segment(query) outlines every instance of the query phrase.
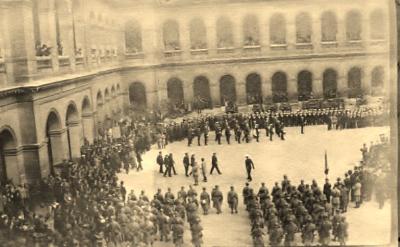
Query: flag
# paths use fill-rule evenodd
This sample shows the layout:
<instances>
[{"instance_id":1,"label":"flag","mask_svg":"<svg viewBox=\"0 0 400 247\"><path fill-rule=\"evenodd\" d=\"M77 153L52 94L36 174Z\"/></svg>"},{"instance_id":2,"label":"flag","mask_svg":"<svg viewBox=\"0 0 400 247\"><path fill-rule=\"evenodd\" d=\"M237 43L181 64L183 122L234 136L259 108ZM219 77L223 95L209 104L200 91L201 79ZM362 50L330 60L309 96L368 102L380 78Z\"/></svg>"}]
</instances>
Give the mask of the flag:
<instances>
[{"instance_id":1,"label":"flag","mask_svg":"<svg viewBox=\"0 0 400 247\"><path fill-rule=\"evenodd\" d=\"M325 164L325 172L324 170L325 175L328 175L329 172L328 163L327 153L325 149L325 158L324 156Z\"/></svg>"}]
</instances>

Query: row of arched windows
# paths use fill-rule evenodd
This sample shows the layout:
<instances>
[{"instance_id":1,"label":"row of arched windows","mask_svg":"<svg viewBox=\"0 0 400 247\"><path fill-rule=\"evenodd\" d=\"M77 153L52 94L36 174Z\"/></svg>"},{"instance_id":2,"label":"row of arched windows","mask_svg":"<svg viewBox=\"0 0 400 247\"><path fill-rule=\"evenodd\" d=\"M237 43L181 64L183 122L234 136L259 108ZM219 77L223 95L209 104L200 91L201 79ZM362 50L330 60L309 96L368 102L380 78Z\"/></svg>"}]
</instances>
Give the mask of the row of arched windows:
<instances>
[{"instance_id":1,"label":"row of arched windows","mask_svg":"<svg viewBox=\"0 0 400 247\"><path fill-rule=\"evenodd\" d=\"M287 74L281 70L272 75L271 80L272 102L283 102L288 100L288 83ZM246 78L246 99L249 104L259 102L266 96L262 94L262 80L260 75L256 73L251 73ZM298 101L309 100L313 93L313 73L307 70L302 70L297 75L297 91ZM333 69L328 68L323 72L322 79L323 97L326 99L338 97L338 73ZM236 83L236 79L231 75L224 75L219 79L220 95L220 103L222 104L227 101L231 101L235 102L237 100ZM352 67L347 74L347 97L356 97L363 93L362 85L363 75L362 69L358 67ZM207 77L203 76L197 76L193 82L193 100L195 101L199 99L211 103L210 83ZM184 102L184 98L183 81L176 77L167 80L167 96L170 101L174 103L180 103ZM139 82L135 82L130 85L129 90L129 95L131 104L144 105L147 103L146 94L146 89L143 83ZM384 84L384 70L382 66L376 66L371 73L371 88L373 94L381 94Z\"/></svg>"},{"instance_id":2,"label":"row of arched windows","mask_svg":"<svg viewBox=\"0 0 400 247\"><path fill-rule=\"evenodd\" d=\"M282 45L287 43L287 19L283 13L277 13L270 16L269 27L261 27L257 16L250 14L245 16L242 23L243 41L244 46L260 46L260 28L269 28L270 45ZM217 48L231 48L235 46L233 22L229 17L223 16L216 20ZM302 12L295 16L296 43L301 44L311 44L314 33L312 16L308 13ZM207 28L202 18L193 18L189 24L190 47L192 50L203 49L207 49ZM338 38L338 19L336 15L333 11L325 11L320 15L321 35L321 42L336 42ZM361 12L356 10L350 10L345 17L345 39L348 41L361 41L363 29L362 16ZM162 32L165 51L181 50L179 25L178 21L170 19L164 22L162 26ZM136 21L128 21L125 26L126 44L126 49L127 53L142 52L142 33L140 23ZM385 28L384 13L382 9L377 9L371 12L369 19L370 27L370 39L375 40L381 40L385 38Z\"/></svg>"}]
</instances>

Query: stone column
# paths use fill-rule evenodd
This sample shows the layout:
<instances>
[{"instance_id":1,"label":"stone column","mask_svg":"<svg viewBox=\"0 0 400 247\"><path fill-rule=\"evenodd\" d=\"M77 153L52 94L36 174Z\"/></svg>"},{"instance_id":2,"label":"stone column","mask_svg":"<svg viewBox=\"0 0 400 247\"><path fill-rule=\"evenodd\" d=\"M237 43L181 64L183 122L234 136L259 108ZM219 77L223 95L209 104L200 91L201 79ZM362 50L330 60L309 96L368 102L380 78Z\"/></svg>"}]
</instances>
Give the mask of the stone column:
<instances>
[{"instance_id":1,"label":"stone column","mask_svg":"<svg viewBox=\"0 0 400 247\"><path fill-rule=\"evenodd\" d=\"M341 67L337 72L337 91L340 97L347 97L348 89L348 81L347 74L348 72L346 67Z\"/></svg>"},{"instance_id":2,"label":"stone column","mask_svg":"<svg viewBox=\"0 0 400 247\"><path fill-rule=\"evenodd\" d=\"M216 56L217 52L217 40L216 25L216 21L214 17L213 16L209 18L205 18L205 22L207 34L207 43L208 53L210 57L212 57Z\"/></svg>"},{"instance_id":3,"label":"stone column","mask_svg":"<svg viewBox=\"0 0 400 247\"><path fill-rule=\"evenodd\" d=\"M57 9L57 13L59 21L60 40L63 48L63 56L68 56L69 58L70 64L70 68L75 71L75 53L73 35L73 25L71 4L73 4L68 0L63 0L63 4L59 4Z\"/></svg>"},{"instance_id":4,"label":"stone column","mask_svg":"<svg viewBox=\"0 0 400 247\"><path fill-rule=\"evenodd\" d=\"M57 47L56 25L55 0L46 0L44 1L38 0L38 5L40 33L40 39L41 45L44 44L51 48L51 53L50 57L51 57L52 68L55 72L59 70L59 64Z\"/></svg>"},{"instance_id":5,"label":"stone column","mask_svg":"<svg viewBox=\"0 0 400 247\"><path fill-rule=\"evenodd\" d=\"M287 16L285 17L287 22L286 29L286 38L287 48L288 50L292 50L296 49L296 30L295 17L294 15L292 16Z\"/></svg>"},{"instance_id":6,"label":"stone column","mask_svg":"<svg viewBox=\"0 0 400 247\"><path fill-rule=\"evenodd\" d=\"M81 124L77 121L69 121L67 124L68 131L69 135L69 145L70 150L71 158L75 159L80 157L80 148L83 142L83 134Z\"/></svg>"},{"instance_id":7,"label":"stone column","mask_svg":"<svg viewBox=\"0 0 400 247\"><path fill-rule=\"evenodd\" d=\"M221 106L220 91L219 82L210 82L210 87L212 103L214 107L218 107Z\"/></svg>"},{"instance_id":8,"label":"stone column","mask_svg":"<svg viewBox=\"0 0 400 247\"><path fill-rule=\"evenodd\" d=\"M263 100L267 97L272 99L272 82L271 75L269 73L265 73L263 77L262 78L262 82L261 86L262 90L262 94Z\"/></svg>"},{"instance_id":9,"label":"stone column","mask_svg":"<svg viewBox=\"0 0 400 247\"><path fill-rule=\"evenodd\" d=\"M186 60L189 59L190 59L190 36L189 25L185 20L181 19L180 21L179 19L179 31L180 45L182 52L182 59Z\"/></svg>"},{"instance_id":10,"label":"stone column","mask_svg":"<svg viewBox=\"0 0 400 247\"><path fill-rule=\"evenodd\" d=\"M337 18L338 23L337 28L338 28L337 37L337 42L339 47L341 46L345 46L346 44L346 38L347 40L346 33L346 24L345 13L343 13L343 16L338 16L338 20Z\"/></svg>"},{"instance_id":11,"label":"stone column","mask_svg":"<svg viewBox=\"0 0 400 247\"><path fill-rule=\"evenodd\" d=\"M296 76L294 76L290 74L289 73L287 79L287 83L288 97L289 101L297 101L298 99L297 84L297 80Z\"/></svg>"},{"instance_id":12,"label":"stone column","mask_svg":"<svg viewBox=\"0 0 400 247\"><path fill-rule=\"evenodd\" d=\"M312 87L312 92L315 98L322 98L323 96L323 84L321 76L323 76L319 74L319 75L314 77Z\"/></svg>"},{"instance_id":13,"label":"stone column","mask_svg":"<svg viewBox=\"0 0 400 247\"><path fill-rule=\"evenodd\" d=\"M191 105L193 102L193 82L189 81L184 81L183 84L184 96L184 100L186 104L190 103Z\"/></svg>"},{"instance_id":14,"label":"stone column","mask_svg":"<svg viewBox=\"0 0 400 247\"><path fill-rule=\"evenodd\" d=\"M247 96L246 92L245 81L241 80L236 82L236 90L237 104L240 105L245 105L247 102Z\"/></svg>"},{"instance_id":15,"label":"stone column","mask_svg":"<svg viewBox=\"0 0 400 247\"><path fill-rule=\"evenodd\" d=\"M365 65L362 69L361 82L362 92L367 95L370 95L371 93L371 79L372 81L371 72L371 68L366 66Z\"/></svg>"},{"instance_id":16,"label":"stone column","mask_svg":"<svg viewBox=\"0 0 400 247\"><path fill-rule=\"evenodd\" d=\"M321 34L322 36L321 29L321 21L320 16L316 16L312 17L312 36L311 40L313 48L313 49L315 52L319 52L321 48Z\"/></svg>"},{"instance_id":17,"label":"stone column","mask_svg":"<svg viewBox=\"0 0 400 247\"><path fill-rule=\"evenodd\" d=\"M8 81L13 82L21 82L28 81L37 71L37 66L35 56L35 47L34 32L32 22L33 18L32 13L32 4L30 1L22 0L16 0L14 1L9 1L4 3L3 8L4 19L6 23L4 33L6 33L4 42L5 50L4 58L5 60L5 66L7 73Z\"/></svg>"},{"instance_id":18,"label":"stone column","mask_svg":"<svg viewBox=\"0 0 400 247\"><path fill-rule=\"evenodd\" d=\"M64 159L68 159L67 144L67 136L66 129L62 129L58 130L54 130L49 132L49 137L51 145L51 149L53 161L53 165L61 163Z\"/></svg>"}]
</instances>

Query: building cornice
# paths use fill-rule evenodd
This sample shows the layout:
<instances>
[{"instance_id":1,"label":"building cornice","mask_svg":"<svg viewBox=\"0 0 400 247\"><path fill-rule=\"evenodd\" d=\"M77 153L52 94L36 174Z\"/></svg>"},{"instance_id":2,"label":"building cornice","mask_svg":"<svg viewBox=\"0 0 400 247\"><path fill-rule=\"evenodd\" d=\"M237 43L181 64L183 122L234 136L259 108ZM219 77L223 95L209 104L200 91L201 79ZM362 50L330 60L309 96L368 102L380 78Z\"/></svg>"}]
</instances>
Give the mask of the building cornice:
<instances>
[{"instance_id":1,"label":"building cornice","mask_svg":"<svg viewBox=\"0 0 400 247\"><path fill-rule=\"evenodd\" d=\"M162 69L171 67L172 68L180 66L197 66L206 65L229 64L239 63L239 64L268 62L277 61L290 61L312 59L317 59L344 58L383 55L388 54L387 52L374 52L359 51L355 52L335 53L313 54L307 54L283 56L274 56L233 58L211 59L206 60L172 61L164 61L163 63L155 64L137 65L121 64L120 66L111 68L100 69L96 71L89 71L85 73L75 74L62 77L52 77L18 86L0 89L0 98L10 96L23 95L51 89L67 85L81 81L88 81L100 76L106 75L118 72L125 72L135 70L139 70Z\"/></svg>"}]
</instances>

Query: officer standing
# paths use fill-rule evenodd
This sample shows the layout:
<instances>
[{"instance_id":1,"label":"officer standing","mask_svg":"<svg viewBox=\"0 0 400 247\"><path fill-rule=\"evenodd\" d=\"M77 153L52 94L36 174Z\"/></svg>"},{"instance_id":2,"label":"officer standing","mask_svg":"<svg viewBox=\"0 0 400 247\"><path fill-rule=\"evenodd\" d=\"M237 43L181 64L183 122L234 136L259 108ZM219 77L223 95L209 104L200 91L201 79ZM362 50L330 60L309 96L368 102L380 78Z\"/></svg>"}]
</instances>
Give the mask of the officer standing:
<instances>
[{"instance_id":1,"label":"officer standing","mask_svg":"<svg viewBox=\"0 0 400 247\"><path fill-rule=\"evenodd\" d=\"M169 156L167 154L164 156L164 160L165 170L163 176L166 177L168 173L169 178L170 176L171 178L171 166Z\"/></svg>"},{"instance_id":2,"label":"officer standing","mask_svg":"<svg viewBox=\"0 0 400 247\"><path fill-rule=\"evenodd\" d=\"M248 181L252 181L251 172L252 169L255 169L253 161L249 158L249 155L246 155L245 164L247 173L247 177Z\"/></svg>"},{"instance_id":3,"label":"officer standing","mask_svg":"<svg viewBox=\"0 0 400 247\"><path fill-rule=\"evenodd\" d=\"M229 207L231 210L231 214L236 213L237 215L238 211L237 209L238 203L238 194L234 191L234 187L232 186L231 186L227 196L227 200L229 205Z\"/></svg>"},{"instance_id":4,"label":"officer standing","mask_svg":"<svg viewBox=\"0 0 400 247\"><path fill-rule=\"evenodd\" d=\"M222 174L219 169L218 164L218 160L216 154L217 153L213 153L212 158L212 163L211 161L212 166L210 172L210 174L211 176L213 171L215 168L220 176Z\"/></svg>"},{"instance_id":5,"label":"officer standing","mask_svg":"<svg viewBox=\"0 0 400 247\"><path fill-rule=\"evenodd\" d=\"M328 179L326 179L323 189L323 193L326 197L327 198L327 202L330 203L331 194L332 194L331 184L330 184Z\"/></svg>"},{"instance_id":6,"label":"officer standing","mask_svg":"<svg viewBox=\"0 0 400 247\"><path fill-rule=\"evenodd\" d=\"M274 129L273 131L274 127L272 123L271 122L268 126L269 137L270 141L273 141Z\"/></svg>"},{"instance_id":7,"label":"officer standing","mask_svg":"<svg viewBox=\"0 0 400 247\"><path fill-rule=\"evenodd\" d=\"M223 199L223 195L221 191L219 191L219 187L220 186L216 185L211 194L211 198L213 202L213 207L216 208L218 214L222 213L221 208L222 203Z\"/></svg>"},{"instance_id":8,"label":"officer standing","mask_svg":"<svg viewBox=\"0 0 400 247\"><path fill-rule=\"evenodd\" d=\"M185 153L183 160L184 167L185 171L185 176L187 177L189 176L188 173L190 163L189 158L189 157L188 153Z\"/></svg>"},{"instance_id":9,"label":"officer standing","mask_svg":"<svg viewBox=\"0 0 400 247\"><path fill-rule=\"evenodd\" d=\"M228 124L225 129L225 135L227 143L230 144L231 130Z\"/></svg>"},{"instance_id":10,"label":"officer standing","mask_svg":"<svg viewBox=\"0 0 400 247\"><path fill-rule=\"evenodd\" d=\"M221 143L222 131L220 126L217 126L215 131L216 135L216 140L220 146Z\"/></svg>"},{"instance_id":11,"label":"officer standing","mask_svg":"<svg viewBox=\"0 0 400 247\"><path fill-rule=\"evenodd\" d=\"M156 161L159 166L159 173L163 173L163 166L164 162L162 154L162 152L160 151L157 157Z\"/></svg>"},{"instance_id":12,"label":"officer standing","mask_svg":"<svg viewBox=\"0 0 400 247\"><path fill-rule=\"evenodd\" d=\"M207 182L207 175L206 177L207 172L207 168L206 163L204 158L201 158L201 167L200 167L202 174L203 178L203 182Z\"/></svg>"},{"instance_id":13,"label":"officer standing","mask_svg":"<svg viewBox=\"0 0 400 247\"><path fill-rule=\"evenodd\" d=\"M204 188L203 186L203 190L201 194L200 195L200 203L203 210L203 214L206 215L208 214L209 206L210 208L210 203L211 201L210 196L206 190L205 186Z\"/></svg>"},{"instance_id":14,"label":"officer standing","mask_svg":"<svg viewBox=\"0 0 400 247\"><path fill-rule=\"evenodd\" d=\"M197 163L198 162L194 162L194 164L192 168L192 172L191 172L193 176L194 180L194 185L196 186L198 185L199 171L199 167Z\"/></svg>"},{"instance_id":15,"label":"officer standing","mask_svg":"<svg viewBox=\"0 0 400 247\"><path fill-rule=\"evenodd\" d=\"M171 168L174 173L174 175L177 175L174 164L175 164L175 161L173 160L173 156L171 152L169 155L169 164ZM170 171L171 173L171 170Z\"/></svg>"},{"instance_id":16,"label":"officer standing","mask_svg":"<svg viewBox=\"0 0 400 247\"><path fill-rule=\"evenodd\" d=\"M204 130L204 145L207 146L208 144L209 127L206 123Z\"/></svg>"}]
</instances>

